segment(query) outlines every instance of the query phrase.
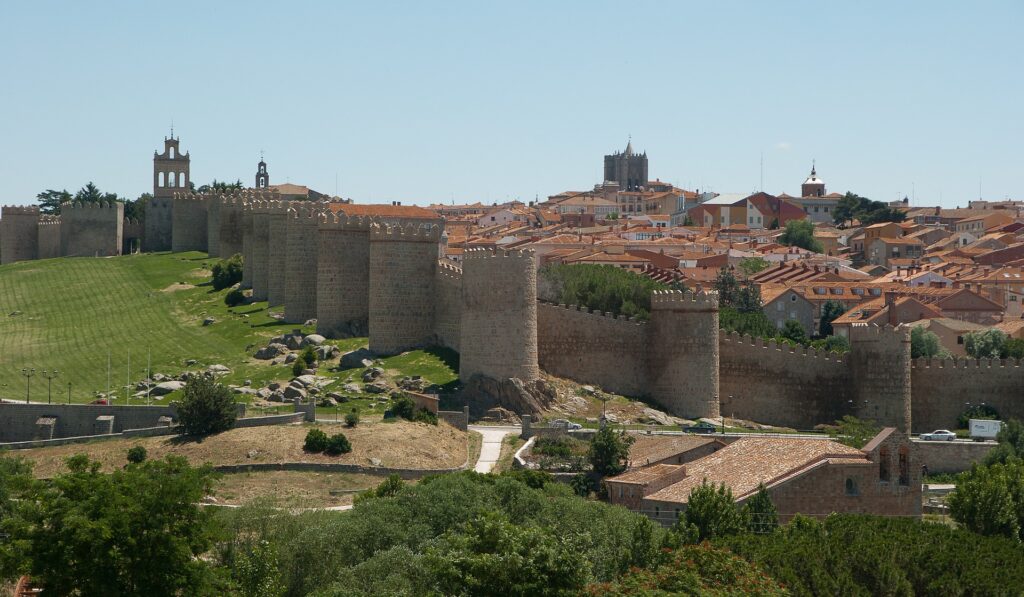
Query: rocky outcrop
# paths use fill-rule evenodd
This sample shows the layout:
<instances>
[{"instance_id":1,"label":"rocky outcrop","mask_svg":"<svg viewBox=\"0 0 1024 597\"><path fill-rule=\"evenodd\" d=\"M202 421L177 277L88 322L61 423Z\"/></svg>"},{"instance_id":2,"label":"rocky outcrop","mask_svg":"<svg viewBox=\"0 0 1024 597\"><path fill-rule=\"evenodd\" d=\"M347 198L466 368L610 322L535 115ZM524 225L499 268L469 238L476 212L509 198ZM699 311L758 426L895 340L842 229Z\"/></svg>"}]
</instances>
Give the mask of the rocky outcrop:
<instances>
[{"instance_id":1,"label":"rocky outcrop","mask_svg":"<svg viewBox=\"0 0 1024 597\"><path fill-rule=\"evenodd\" d=\"M537 416L556 400L556 391L542 379L531 382L525 382L516 378L499 380L475 374L466 384L461 391L461 398L470 409L471 416L475 418L484 417L488 411L497 407L510 411L518 415L528 414Z\"/></svg>"}]
</instances>

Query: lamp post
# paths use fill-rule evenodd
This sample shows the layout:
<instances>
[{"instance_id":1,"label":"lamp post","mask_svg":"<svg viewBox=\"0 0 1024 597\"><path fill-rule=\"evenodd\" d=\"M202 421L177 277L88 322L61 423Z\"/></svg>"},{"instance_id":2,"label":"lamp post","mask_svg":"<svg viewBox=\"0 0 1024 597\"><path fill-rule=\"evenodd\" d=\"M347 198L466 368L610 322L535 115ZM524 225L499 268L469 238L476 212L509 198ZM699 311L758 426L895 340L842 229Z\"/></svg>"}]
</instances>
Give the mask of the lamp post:
<instances>
[{"instance_id":1,"label":"lamp post","mask_svg":"<svg viewBox=\"0 0 1024 597\"><path fill-rule=\"evenodd\" d=\"M47 379L48 383L47 387L48 391L48 404L52 404L52 397L51 388L52 380L59 376L59 371L55 369L51 371L43 370L42 373L43 377Z\"/></svg>"},{"instance_id":2,"label":"lamp post","mask_svg":"<svg viewBox=\"0 0 1024 597\"><path fill-rule=\"evenodd\" d=\"M72 384L70 381L67 383L68 395L68 403L70 406L71 402L71 398Z\"/></svg>"},{"instance_id":3,"label":"lamp post","mask_svg":"<svg viewBox=\"0 0 1024 597\"><path fill-rule=\"evenodd\" d=\"M31 377L35 375L36 371L34 368L23 368L21 371L22 375L26 378L26 404L30 403L30 381Z\"/></svg>"}]
</instances>

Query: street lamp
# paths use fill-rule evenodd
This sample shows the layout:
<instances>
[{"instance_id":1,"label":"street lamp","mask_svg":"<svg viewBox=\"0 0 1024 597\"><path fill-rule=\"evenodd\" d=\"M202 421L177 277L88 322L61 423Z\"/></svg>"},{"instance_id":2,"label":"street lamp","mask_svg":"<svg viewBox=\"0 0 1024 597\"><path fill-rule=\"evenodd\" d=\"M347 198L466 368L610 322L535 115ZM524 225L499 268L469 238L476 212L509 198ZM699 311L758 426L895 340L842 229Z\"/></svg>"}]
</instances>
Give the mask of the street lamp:
<instances>
[{"instance_id":1,"label":"street lamp","mask_svg":"<svg viewBox=\"0 0 1024 597\"><path fill-rule=\"evenodd\" d=\"M68 403L70 406L71 402L71 396L72 384L70 381L67 383L68 395Z\"/></svg>"},{"instance_id":2,"label":"street lamp","mask_svg":"<svg viewBox=\"0 0 1024 597\"><path fill-rule=\"evenodd\" d=\"M30 403L30 381L31 377L35 375L36 371L34 368L23 368L21 371L22 375L26 378L26 404Z\"/></svg>"},{"instance_id":3,"label":"street lamp","mask_svg":"<svg viewBox=\"0 0 1024 597\"><path fill-rule=\"evenodd\" d=\"M42 373L43 377L47 379L48 383L47 390L48 388L48 404L52 404L51 384L53 379L59 376L59 371L55 369L51 371L43 370Z\"/></svg>"}]
</instances>

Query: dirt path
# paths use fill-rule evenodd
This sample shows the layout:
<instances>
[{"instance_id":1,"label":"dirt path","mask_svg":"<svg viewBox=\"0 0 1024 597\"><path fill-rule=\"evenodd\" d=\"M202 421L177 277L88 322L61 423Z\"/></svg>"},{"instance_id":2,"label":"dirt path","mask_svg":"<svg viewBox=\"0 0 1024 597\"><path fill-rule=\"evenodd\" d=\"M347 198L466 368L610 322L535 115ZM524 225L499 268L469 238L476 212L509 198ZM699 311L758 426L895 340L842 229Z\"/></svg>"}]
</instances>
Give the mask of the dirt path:
<instances>
[{"instance_id":1,"label":"dirt path","mask_svg":"<svg viewBox=\"0 0 1024 597\"><path fill-rule=\"evenodd\" d=\"M502 444L504 437L511 433L521 433L521 428L517 426L470 426L469 429L480 433L483 437L480 455L474 470L480 473L489 473L494 467L500 456Z\"/></svg>"}]
</instances>

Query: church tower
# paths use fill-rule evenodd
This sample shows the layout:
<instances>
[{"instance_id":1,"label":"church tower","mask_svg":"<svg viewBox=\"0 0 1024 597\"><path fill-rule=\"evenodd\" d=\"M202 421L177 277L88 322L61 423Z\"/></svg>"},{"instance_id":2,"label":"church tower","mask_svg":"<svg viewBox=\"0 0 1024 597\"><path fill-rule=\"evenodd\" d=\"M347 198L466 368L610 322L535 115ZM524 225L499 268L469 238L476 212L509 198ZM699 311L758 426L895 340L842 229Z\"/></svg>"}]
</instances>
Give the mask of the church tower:
<instances>
[{"instance_id":1,"label":"church tower","mask_svg":"<svg viewBox=\"0 0 1024 597\"><path fill-rule=\"evenodd\" d=\"M634 153L630 140L627 144L625 151L604 156L604 182L617 182L620 190L635 191L648 183L648 161L646 153L638 154Z\"/></svg>"},{"instance_id":2,"label":"church tower","mask_svg":"<svg viewBox=\"0 0 1024 597\"><path fill-rule=\"evenodd\" d=\"M812 160L812 169L810 175L804 182L801 188L801 197L823 197L826 193L825 182L817 177L815 164Z\"/></svg>"},{"instance_id":3,"label":"church tower","mask_svg":"<svg viewBox=\"0 0 1024 597\"><path fill-rule=\"evenodd\" d=\"M265 161L264 161L261 152L261 159L259 163L255 179L255 189L267 189L269 186L269 176L267 170Z\"/></svg>"},{"instance_id":4,"label":"church tower","mask_svg":"<svg viewBox=\"0 0 1024 597\"><path fill-rule=\"evenodd\" d=\"M190 188L190 158L187 152L182 155L179 148L179 139L174 137L172 128L170 137L165 137L164 143L165 147L162 154L154 152L154 184L153 197L158 198L171 198L175 192L187 192Z\"/></svg>"}]
</instances>

